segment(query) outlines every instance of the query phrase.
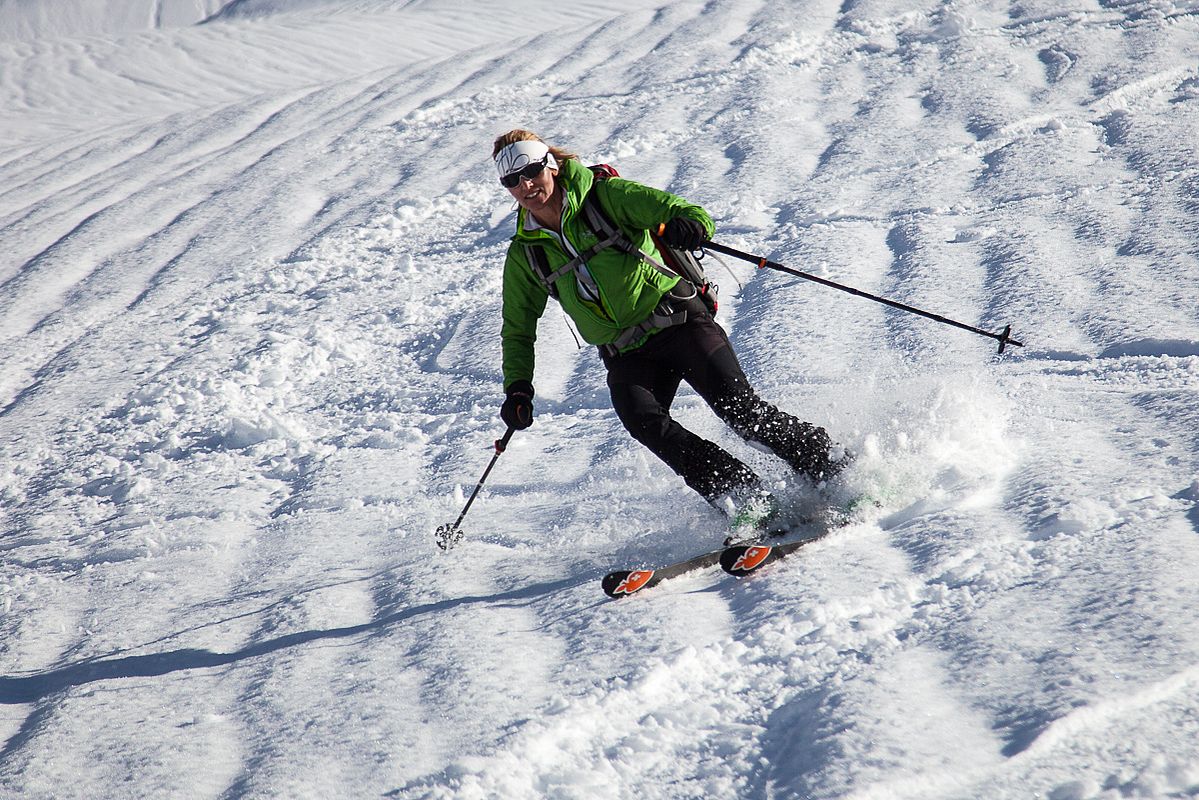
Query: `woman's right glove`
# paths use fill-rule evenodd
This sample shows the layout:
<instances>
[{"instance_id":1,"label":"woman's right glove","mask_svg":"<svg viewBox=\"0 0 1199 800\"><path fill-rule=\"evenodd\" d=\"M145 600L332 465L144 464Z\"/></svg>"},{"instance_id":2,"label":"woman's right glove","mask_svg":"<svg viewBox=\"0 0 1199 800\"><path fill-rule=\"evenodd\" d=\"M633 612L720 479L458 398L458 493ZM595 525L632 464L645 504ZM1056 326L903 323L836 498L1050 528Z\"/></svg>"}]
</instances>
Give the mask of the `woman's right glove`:
<instances>
[{"instance_id":1,"label":"woman's right glove","mask_svg":"<svg viewBox=\"0 0 1199 800\"><path fill-rule=\"evenodd\" d=\"M517 430L523 430L529 427L533 421L533 407L532 400L534 393L534 388L529 381L519 380L513 382L506 390L506 399L502 405L500 411L501 419L510 427Z\"/></svg>"}]
</instances>

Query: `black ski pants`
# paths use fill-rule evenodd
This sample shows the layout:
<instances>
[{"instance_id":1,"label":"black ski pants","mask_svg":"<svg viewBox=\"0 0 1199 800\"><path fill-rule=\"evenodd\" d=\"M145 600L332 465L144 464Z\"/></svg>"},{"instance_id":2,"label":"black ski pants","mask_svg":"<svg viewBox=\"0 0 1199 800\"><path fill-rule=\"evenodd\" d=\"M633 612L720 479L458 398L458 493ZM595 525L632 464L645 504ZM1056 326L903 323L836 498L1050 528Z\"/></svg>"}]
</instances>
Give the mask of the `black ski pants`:
<instances>
[{"instance_id":1,"label":"black ski pants","mask_svg":"<svg viewBox=\"0 0 1199 800\"><path fill-rule=\"evenodd\" d=\"M823 428L804 422L762 400L747 380L726 334L699 301L691 301L686 322L655 334L640 348L621 354L600 353L608 370L608 384L614 409L627 430L683 478L685 483L713 503L725 493L758 487L758 477L746 464L711 441L701 438L674 420L669 411L681 381L686 381L741 438L768 448L796 470L818 481L829 473L830 438Z\"/></svg>"}]
</instances>

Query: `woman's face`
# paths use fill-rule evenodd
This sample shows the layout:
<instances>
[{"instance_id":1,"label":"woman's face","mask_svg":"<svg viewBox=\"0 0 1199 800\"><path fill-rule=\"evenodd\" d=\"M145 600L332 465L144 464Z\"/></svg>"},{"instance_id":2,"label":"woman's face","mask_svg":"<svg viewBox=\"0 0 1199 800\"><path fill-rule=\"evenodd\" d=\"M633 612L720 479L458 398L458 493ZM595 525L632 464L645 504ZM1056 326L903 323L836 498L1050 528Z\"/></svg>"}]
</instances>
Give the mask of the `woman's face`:
<instances>
[{"instance_id":1,"label":"woman's face","mask_svg":"<svg viewBox=\"0 0 1199 800\"><path fill-rule=\"evenodd\" d=\"M518 204L536 216L541 212L557 212L556 199L554 195L556 188L554 178L559 170L548 168L544 168L534 178L530 179L522 176L520 182L514 187L508 190Z\"/></svg>"}]
</instances>

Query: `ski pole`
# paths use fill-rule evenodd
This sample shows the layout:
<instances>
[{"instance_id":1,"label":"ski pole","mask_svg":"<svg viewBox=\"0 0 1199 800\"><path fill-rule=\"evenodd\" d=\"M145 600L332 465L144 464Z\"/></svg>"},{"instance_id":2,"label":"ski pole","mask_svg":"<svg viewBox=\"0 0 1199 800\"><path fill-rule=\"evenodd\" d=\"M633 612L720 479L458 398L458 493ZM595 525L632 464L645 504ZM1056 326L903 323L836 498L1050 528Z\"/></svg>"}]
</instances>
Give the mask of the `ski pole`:
<instances>
[{"instance_id":1,"label":"ski pole","mask_svg":"<svg viewBox=\"0 0 1199 800\"><path fill-rule=\"evenodd\" d=\"M875 295L773 262L764 257L744 252L731 247L714 242L705 242L702 247L756 264L759 269L769 268L805 279L895 308L918 315L977 334L997 340L999 344L998 353L1003 354L1008 344L1023 347L1023 343L1011 338L1011 325L1007 325L1001 333L994 333L930 312L892 300Z\"/></svg>"},{"instance_id":2,"label":"ski pole","mask_svg":"<svg viewBox=\"0 0 1199 800\"><path fill-rule=\"evenodd\" d=\"M448 550L462 540L464 534L459 527L488 477L499 457L505 450L516 429L509 427L501 439L494 441L495 453L467 501L458 518L453 524L447 524L439 526L435 533L437 545L444 551Z\"/></svg>"}]
</instances>

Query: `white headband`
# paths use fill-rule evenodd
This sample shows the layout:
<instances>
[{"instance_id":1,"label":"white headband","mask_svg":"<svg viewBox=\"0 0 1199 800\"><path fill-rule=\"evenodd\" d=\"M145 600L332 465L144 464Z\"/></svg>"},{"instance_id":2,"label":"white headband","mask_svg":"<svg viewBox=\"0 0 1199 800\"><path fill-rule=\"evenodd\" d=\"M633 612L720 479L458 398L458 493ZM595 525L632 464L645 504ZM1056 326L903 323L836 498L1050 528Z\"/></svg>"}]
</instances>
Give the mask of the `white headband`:
<instances>
[{"instance_id":1,"label":"white headband","mask_svg":"<svg viewBox=\"0 0 1199 800\"><path fill-rule=\"evenodd\" d=\"M546 144L536 140L526 140L512 143L501 150L496 157L497 174L501 177L517 172L532 163L540 162L545 158L547 167L551 169L557 169L559 165Z\"/></svg>"}]
</instances>

